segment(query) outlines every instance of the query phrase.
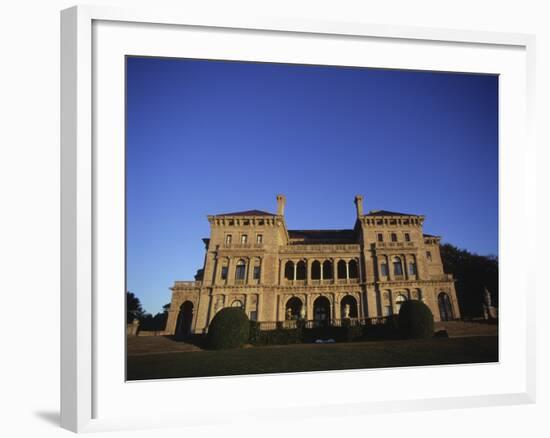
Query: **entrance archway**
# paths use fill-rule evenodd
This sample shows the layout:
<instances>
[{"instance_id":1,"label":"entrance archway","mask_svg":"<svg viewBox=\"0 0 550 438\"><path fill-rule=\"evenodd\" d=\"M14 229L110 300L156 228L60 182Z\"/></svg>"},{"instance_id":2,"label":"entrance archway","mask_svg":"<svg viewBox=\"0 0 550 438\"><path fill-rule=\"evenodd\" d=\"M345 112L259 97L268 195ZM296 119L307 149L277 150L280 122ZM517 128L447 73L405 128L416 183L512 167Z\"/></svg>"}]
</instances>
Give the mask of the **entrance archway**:
<instances>
[{"instance_id":1,"label":"entrance archway","mask_svg":"<svg viewBox=\"0 0 550 438\"><path fill-rule=\"evenodd\" d=\"M452 304L449 295L442 291L438 296L438 303L440 315L440 319L443 321L449 321L454 319Z\"/></svg>"},{"instance_id":2,"label":"entrance archway","mask_svg":"<svg viewBox=\"0 0 550 438\"><path fill-rule=\"evenodd\" d=\"M341 300L341 319L348 318L358 318L358 308L356 299L352 296L348 295ZM348 315L345 313L348 312ZM346 307L349 306L349 308Z\"/></svg>"},{"instance_id":3,"label":"entrance archway","mask_svg":"<svg viewBox=\"0 0 550 438\"><path fill-rule=\"evenodd\" d=\"M185 301L180 307L180 312L179 310L177 325L176 330L176 334L181 336L189 334L191 331L191 327L193 316L193 303L190 301Z\"/></svg>"},{"instance_id":4,"label":"entrance archway","mask_svg":"<svg viewBox=\"0 0 550 438\"><path fill-rule=\"evenodd\" d=\"M296 320L300 318L303 304L301 300L297 297L292 297L287 301L285 309L285 319L290 320Z\"/></svg>"},{"instance_id":5,"label":"entrance archway","mask_svg":"<svg viewBox=\"0 0 550 438\"><path fill-rule=\"evenodd\" d=\"M314 302L314 319L317 325L329 325L331 316L330 307L330 301L325 297L320 296Z\"/></svg>"}]
</instances>

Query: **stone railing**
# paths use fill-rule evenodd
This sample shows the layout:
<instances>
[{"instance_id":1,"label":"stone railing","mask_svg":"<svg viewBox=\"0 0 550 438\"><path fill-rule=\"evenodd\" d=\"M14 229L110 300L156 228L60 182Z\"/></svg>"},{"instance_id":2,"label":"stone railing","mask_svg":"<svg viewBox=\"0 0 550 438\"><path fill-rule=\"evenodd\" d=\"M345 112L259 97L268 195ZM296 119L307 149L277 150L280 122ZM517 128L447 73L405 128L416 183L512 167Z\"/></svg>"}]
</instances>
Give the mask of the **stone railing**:
<instances>
[{"instance_id":1,"label":"stone railing","mask_svg":"<svg viewBox=\"0 0 550 438\"><path fill-rule=\"evenodd\" d=\"M453 280L453 278L452 274L443 274L439 275L433 275L427 278L430 280L435 281L446 281Z\"/></svg>"},{"instance_id":2,"label":"stone railing","mask_svg":"<svg viewBox=\"0 0 550 438\"><path fill-rule=\"evenodd\" d=\"M415 248L416 246L414 242L375 242L375 245L374 243L376 249L402 249Z\"/></svg>"},{"instance_id":3,"label":"stone railing","mask_svg":"<svg viewBox=\"0 0 550 438\"><path fill-rule=\"evenodd\" d=\"M296 243L291 245L283 246L279 246L279 252L283 254L288 253L318 252L360 252L360 245L354 244L304 244Z\"/></svg>"},{"instance_id":4,"label":"stone railing","mask_svg":"<svg viewBox=\"0 0 550 438\"><path fill-rule=\"evenodd\" d=\"M175 281L174 284L174 288L196 288L201 286L203 282L199 281Z\"/></svg>"},{"instance_id":5,"label":"stone railing","mask_svg":"<svg viewBox=\"0 0 550 438\"><path fill-rule=\"evenodd\" d=\"M345 326L345 324L349 324L351 326L372 326L385 324L395 318L397 317L394 315L390 316L361 318L337 319L331 319L330 321L310 320L303 321L303 327L307 329L322 327L326 326L339 327ZM298 327L299 320L285 320L283 321L268 321L258 322L259 330L266 331L280 329L294 329Z\"/></svg>"},{"instance_id":6,"label":"stone railing","mask_svg":"<svg viewBox=\"0 0 550 438\"><path fill-rule=\"evenodd\" d=\"M221 248L230 249L261 249L264 247L263 243L224 243Z\"/></svg>"}]
</instances>

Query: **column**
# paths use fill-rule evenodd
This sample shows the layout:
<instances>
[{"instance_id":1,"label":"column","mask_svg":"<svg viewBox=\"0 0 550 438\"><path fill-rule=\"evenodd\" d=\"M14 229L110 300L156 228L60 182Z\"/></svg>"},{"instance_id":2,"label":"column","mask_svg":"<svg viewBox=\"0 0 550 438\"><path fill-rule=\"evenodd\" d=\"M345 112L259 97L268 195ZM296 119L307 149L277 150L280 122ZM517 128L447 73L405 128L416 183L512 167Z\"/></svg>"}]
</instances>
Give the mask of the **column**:
<instances>
[{"instance_id":1,"label":"column","mask_svg":"<svg viewBox=\"0 0 550 438\"><path fill-rule=\"evenodd\" d=\"M323 270L323 265L324 263L320 261L320 283L321 285L324 279Z\"/></svg>"},{"instance_id":2,"label":"column","mask_svg":"<svg viewBox=\"0 0 550 438\"><path fill-rule=\"evenodd\" d=\"M227 276L226 283L227 285L231 284L235 284L233 282L234 278L233 265L233 259L230 257L228 257L227 272Z\"/></svg>"},{"instance_id":3,"label":"column","mask_svg":"<svg viewBox=\"0 0 550 438\"><path fill-rule=\"evenodd\" d=\"M253 271L253 267L255 260L255 258L254 257L250 257L249 259L248 257L246 276L246 284L251 284L252 277Z\"/></svg>"},{"instance_id":4,"label":"column","mask_svg":"<svg viewBox=\"0 0 550 438\"><path fill-rule=\"evenodd\" d=\"M308 259L306 259L306 284L311 284L311 261L308 257Z\"/></svg>"},{"instance_id":5,"label":"column","mask_svg":"<svg viewBox=\"0 0 550 438\"><path fill-rule=\"evenodd\" d=\"M404 269L404 275L405 279L409 280L409 275L407 259L407 255L405 254L402 255L403 259Z\"/></svg>"},{"instance_id":6,"label":"column","mask_svg":"<svg viewBox=\"0 0 550 438\"><path fill-rule=\"evenodd\" d=\"M333 294L333 319L341 319L341 315L340 300L338 299L336 294Z\"/></svg>"},{"instance_id":7,"label":"column","mask_svg":"<svg viewBox=\"0 0 550 438\"><path fill-rule=\"evenodd\" d=\"M392 263L391 256L387 255L386 256L386 262L388 270L388 280L390 280L390 281L394 279L394 276L392 268L393 268Z\"/></svg>"},{"instance_id":8,"label":"column","mask_svg":"<svg viewBox=\"0 0 550 438\"><path fill-rule=\"evenodd\" d=\"M333 283L336 284L337 284L337 259L332 259L333 271Z\"/></svg>"},{"instance_id":9,"label":"column","mask_svg":"<svg viewBox=\"0 0 550 438\"><path fill-rule=\"evenodd\" d=\"M297 276L297 262L293 261L293 281L295 281Z\"/></svg>"},{"instance_id":10,"label":"column","mask_svg":"<svg viewBox=\"0 0 550 438\"><path fill-rule=\"evenodd\" d=\"M281 285L283 284L284 270L284 261L282 258L279 262L279 285Z\"/></svg>"},{"instance_id":11,"label":"column","mask_svg":"<svg viewBox=\"0 0 550 438\"><path fill-rule=\"evenodd\" d=\"M256 305L257 319L258 322L263 320L261 312L261 306L262 302L261 298L262 296L262 292L260 291L257 295Z\"/></svg>"},{"instance_id":12,"label":"column","mask_svg":"<svg viewBox=\"0 0 550 438\"><path fill-rule=\"evenodd\" d=\"M346 260L346 283L350 284L349 283L349 260Z\"/></svg>"}]
</instances>

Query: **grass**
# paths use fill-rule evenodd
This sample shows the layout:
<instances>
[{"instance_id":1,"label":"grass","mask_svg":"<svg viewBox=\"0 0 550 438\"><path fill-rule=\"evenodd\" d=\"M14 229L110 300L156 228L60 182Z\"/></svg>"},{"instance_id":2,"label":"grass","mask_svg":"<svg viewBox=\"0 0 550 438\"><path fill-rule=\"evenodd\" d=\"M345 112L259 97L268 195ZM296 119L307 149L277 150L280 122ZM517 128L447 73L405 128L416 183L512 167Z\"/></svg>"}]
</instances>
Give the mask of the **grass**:
<instances>
[{"instance_id":1,"label":"grass","mask_svg":"<svg viewBox=\"0 0 550 438\"><path fill-rule=\"evenodd\" d=\"M234 350L163 353L127 357L127 379L132 380L253 374L372 368L493 362L498 361L498 336L481 336L476 337L429 339L328 344L306 344L247 348Z\"/></svg>"}]
</instances>

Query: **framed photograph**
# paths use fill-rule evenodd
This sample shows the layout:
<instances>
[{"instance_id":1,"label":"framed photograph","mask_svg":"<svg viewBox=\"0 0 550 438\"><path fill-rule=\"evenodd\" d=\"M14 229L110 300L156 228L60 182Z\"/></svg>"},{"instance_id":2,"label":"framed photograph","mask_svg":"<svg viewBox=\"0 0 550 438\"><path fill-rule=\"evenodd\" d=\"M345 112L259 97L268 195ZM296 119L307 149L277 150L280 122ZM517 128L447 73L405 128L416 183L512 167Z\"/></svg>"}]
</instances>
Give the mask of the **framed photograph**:
<instances>
[{"instance_id":1,"label":"framed photograph","mask_svg":"<svg viewBox=\"0 0 550 438\"><path fill-rule=\"evenodd\" d=\"M527 35L268 18L202 16L189 12L141 11L81 6L61 11L62 148L62 427L75 431L193 425L286 415L302 417L525 403L534 402L534 273L526 254L534 244L534 216L534 145L532 136L534 37Z\"/></svg>"}]
</instances>

